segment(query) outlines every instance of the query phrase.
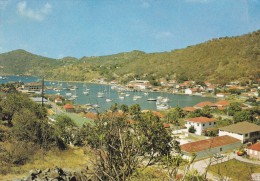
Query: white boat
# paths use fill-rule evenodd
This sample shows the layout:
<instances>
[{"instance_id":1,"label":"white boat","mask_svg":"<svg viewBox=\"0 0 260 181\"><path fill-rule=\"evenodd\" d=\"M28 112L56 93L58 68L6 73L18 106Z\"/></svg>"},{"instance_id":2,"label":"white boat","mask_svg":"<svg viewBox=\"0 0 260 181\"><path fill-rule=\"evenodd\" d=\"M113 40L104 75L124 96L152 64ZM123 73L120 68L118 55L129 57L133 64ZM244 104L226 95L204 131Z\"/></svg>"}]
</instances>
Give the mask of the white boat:
<instances>
[{"instance_id":1,"label":"white boat","mask_svg":"<svg viewBox=\"0 0 260 181\"><path fill-rule=\"evenodd\" d=\"M132 99L139 99L143 97L141 96L136 95L132 97L134 98Z\"/></svg>"},{"instance_id":2,"label":"white boat","mask_svg":"<svg viewBox=\"0 0 260 181\"><path fill-rule=\"evenodd\" d=\"M97 108L101 107L97 104L93 104L95 105L92 105L92 107Z\"/></svg>"},{"instance_id":3,"label":"white boat","mask_svg":"<svg viewBox=\"0 0 260 181\"><path fill-rule=\"evenodd\" d=\"M119 96L119 99L124 99L124 96Z\"/></svg>"},{"instance_id":4,"label":"white boat","mask_svg":"<svg viewBox=\"0 0 260 181\"><path fill-rule=\"evenodd\" d=\"M156 106L157 110L165 110L170 108L171 107L167 104L157 104Z\"/></svg>"},{"instance_id":5,"label":"white boat","mask_svg":"<svg viewBox=\"0 0 260 181\"><path fill-rule=\"evenodd\" d=\"M162 97L161 102L165 103L170 101L168 97L164 98L163 99Z\"/></svg>"},{"instance_id":6,"label":"white boat","mask_svg":"<svg viewBox=\"0 0 260 181\"><path fill-rule=\"evenodd\" d=\"M127 97L129 97L131 95L127 93L127 94L124 95Z\"/></svg>"},{"instance_id":7,"label":"white boat","mask_svg":"<svg viewBox=\"0 0 260 181\"><path fill-rule=\"evenodd\" d=\"M83 93L84 95L88 95L90 93L88 91L84 91Z\"/></svg>"},{"instance_id":8,"label":"white boat","mask_svg":"<svg viewBox=\"0 0 260 181\"><path fill-rule=\"evenodd\" d=\"M102 98L104 95L104 93L102 92L98 92L97 95L98 98Z\"/></svg>"},{"instance_id":9,"label":"white boat","mask_svg":"<svg viewBox=\"0 0 260 181\"><path fill-rule=\"evenodd\" d=\"M71 96L73 94L69 92L64 95L68 96Z\"/></svg>"},{"instance_id":10,"label":"white boat","mask_svg":"<svg viewBox=\"0 0 260 181\"><path fill-rule=\"evenodd\" d=\"M154 98L148 98L147 101L156 101L156 99Z\"/></svg>"},{"instance_id":11,"label":"white boat","mask_svg":"<svg viewBox=\"0 0 260 181\"><path fill-rule=\"evenodd\" d=\"M108 98L107 97L106 102L111 102L113 100Z\"/></svg>"}]
</instances>

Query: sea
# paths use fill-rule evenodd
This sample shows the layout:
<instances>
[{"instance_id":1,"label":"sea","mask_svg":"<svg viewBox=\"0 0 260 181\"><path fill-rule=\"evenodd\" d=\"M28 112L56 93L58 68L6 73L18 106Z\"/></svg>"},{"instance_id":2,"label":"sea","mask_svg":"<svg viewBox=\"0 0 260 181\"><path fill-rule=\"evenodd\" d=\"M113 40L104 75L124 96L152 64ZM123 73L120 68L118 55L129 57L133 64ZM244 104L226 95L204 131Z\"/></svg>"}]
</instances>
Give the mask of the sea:
<instances>
[{"instance_id":1,"label":"sea","mask_svg":"<svg viewBox=\"0 0 260 181\"><path fill-rule=\"evenodd\" d=\"M75 99L73 100L74 104L89 105L95 105L98 107L98 111L102 112L108 109L117 102L119 106L123 104L130 106L134 104L139 104L142 110L157 110L156 101L147 101L148 97L150 100L151 98L156 99L159 97L163 97L169 100L167 103L169 106L173 108L178 106L179 107L193 106L200 102L207 101L213 102L213 103L217 101L216 98L209 97L195 96L184 95L167 93L163 92L138 92L118 90L115 85L111 85L97 84L85 82L73 82L51 81L44 81L45 86L51 89L45 90L45 94L54 94L63 96L69 99L68 94L74 95ZM18 81L26 83L39 81L43 81L37 77L25 76L5 76L0 78L0 84L10 82L18 82ZM102 92L102 96L97 97L98 93ZM111 101L109 102L105 99L110 99ZM69 87L73 90L68 90ZM88 94L85 93L88 92Z\"/></svg>"}]
</instances>

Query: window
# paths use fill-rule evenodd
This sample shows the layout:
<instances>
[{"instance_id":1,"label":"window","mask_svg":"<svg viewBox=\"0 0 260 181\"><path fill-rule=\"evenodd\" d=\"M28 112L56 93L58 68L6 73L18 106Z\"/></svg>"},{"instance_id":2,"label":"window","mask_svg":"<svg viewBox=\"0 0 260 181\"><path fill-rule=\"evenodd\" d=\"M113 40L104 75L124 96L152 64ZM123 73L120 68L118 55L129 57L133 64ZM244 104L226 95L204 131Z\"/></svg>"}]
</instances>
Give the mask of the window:
<instances>
[{"instance_id":1,"label":"window","mask_svg":"<svg viewBox=\"0 0 260 181\"><path fill-rule=\"evenodd\" d=\"M214 122L214 126L216 123L217 122Z\"/></svg>"},{"instance_id":2,"label":"window","mask_svg":"<svg viewBox=\"0 0 260 181\"><path fill-rule=\"evenodd\" d=\"M199 126L199 123L197 123L197 126Z\"/></svg>"},{"instance_id":3,"label":"window","mask_svg":"<svg viewBox=\"0 0 260 181\"><path fill-rule=\"evenodd\" d=\"M245 134L245 137L248 137L248 134Z\"/></svg>"},{"instance_id":4,"label":"window","mask_svg":"<svg viewBox=\"0 0 260 181\"><path fill-rule=\"evenodd\" d=\"M202 125L205 126L205 124Z\"/></svg>"},{"instance_id":5,"label":"window","mask_svg":"<svg viewBox=\"0 0 260 181\"><path fill-rule=\"evenodd\" d=\"M211 125L211 123L208 124Z\"/></svg>"},{"instance_id":6,"label":"window","mask_svg":"<svg viewBox=\"0 0 260 181\"><path fill-rule=\"evenodd\" d=\"M222 151L222 148L220 148L220 151Z\"/></svg>"}]
</instances>

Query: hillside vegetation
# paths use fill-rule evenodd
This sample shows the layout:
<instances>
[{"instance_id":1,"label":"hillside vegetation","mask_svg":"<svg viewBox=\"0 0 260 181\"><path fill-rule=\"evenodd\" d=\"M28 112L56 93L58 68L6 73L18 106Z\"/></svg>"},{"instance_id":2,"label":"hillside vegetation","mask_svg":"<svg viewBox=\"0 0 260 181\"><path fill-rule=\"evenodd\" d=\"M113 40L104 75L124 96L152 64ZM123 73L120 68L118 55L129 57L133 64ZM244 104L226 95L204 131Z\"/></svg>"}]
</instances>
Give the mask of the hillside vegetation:
<instances>
[{"instance_id":1,"label":"hillside vegetation","mask_svg":"<svg viewBox=\"0 0 260 181\"><path fill-rule=\"evenodd\" d=\"M249 79L254 80L260 78L260 30L252 33L235 37L229 37L214 39L200 44L169 52L153 53L147 53L135 50L135 51L106 56L89 57L85 57L78 59L71 57L67 57L57 60L31 54L23 50L18 50L6 53L0 54L0 74L22 74L29 75L44 76L50 79L88 81L95 78L106 78L110 80L116 79L122 82L126 82L134 78L147 79L157 79L162 78L184 80L207 80L219 83L223 83L234 80L240 80L244 81Z\"/></svg>"}]
</instances>

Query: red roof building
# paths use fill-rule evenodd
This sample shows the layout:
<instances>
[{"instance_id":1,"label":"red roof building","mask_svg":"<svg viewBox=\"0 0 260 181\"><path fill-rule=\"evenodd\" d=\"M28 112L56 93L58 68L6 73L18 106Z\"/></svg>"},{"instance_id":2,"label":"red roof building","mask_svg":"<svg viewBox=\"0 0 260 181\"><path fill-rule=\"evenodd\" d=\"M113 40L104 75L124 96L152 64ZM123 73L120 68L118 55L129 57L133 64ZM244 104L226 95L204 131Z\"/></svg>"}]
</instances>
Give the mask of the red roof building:
<instances>
[{"instance_id":1,"label":"red roof building","mask_svg":"<svg viewBox=\"0 0 260 181\"><path fill-rule=\"evenodd\" d=\"M248 155L253 158L260 159L260 142L256 142L258 143L253 144L247 148L247 155Z\"/></svg>"},{"instance_id":2,"label":"red roof building","mask_svg":"<svg viewBox=\"0 0 260 181\"><path fill-rule=\"evenodd\" d=\"M188 133L190 128L190 127L194 127L195 131L195 134L200 135L202 135L204 132L204 130L215 126L217 120L213 118L201 117L196 117L194 118L190 118L186 120L185 126L187 130Z\"/></svg>"},{"instance_id":3,"label":"red roof building","mask_svg":"<svg viewBox=\"0 0 260 181\"><path fill-rule=\"evenodd\" d=\"M194 108L199 109L201 109L205 107L206 106L208 106L212 108L216 108L217 107L214 103L208 102L201 102L197 104L194 106Z\"/></svg>"},{"instance_id":4,"label":"red roof building","mask_svg":"<svg viewBox=\"0 0 260 181\"><path fill-rule=\"evenodd\" d=\"M234 138L230 136L219 136L221 137L216 137L208 139L198 141L185 144L184 144L180 146L182 151L184 154L185 155L189 157L194 153L196 154L196 158L198 159L199 158L207 157L211 156L216 153L223 153L229 150L231 150L239 148L242 144L239 139Z\"/></svg>"},{"instance_id":5,"label":"red roof building","mask_svg":"<svg viewBox=\"0 0 260 181\"><path fill-rule=\"evenodd\" d=\"M226 107L230 106L230 102L226 100L220 100L222 101L217 101L219 102L215 103L216 106L221 107Z\"/></svg>"},{"instance_id":6,"label":"red roof building","mask_svg":"<svg viewBox=\"0 0 260 181\"><path fill-rule=\"evenodd\" d=\"M74 112L75 111L75 107L70 104L66 104L65 106L64 104L64 108L66 112Z\"/></svg>"}]
</instances>

